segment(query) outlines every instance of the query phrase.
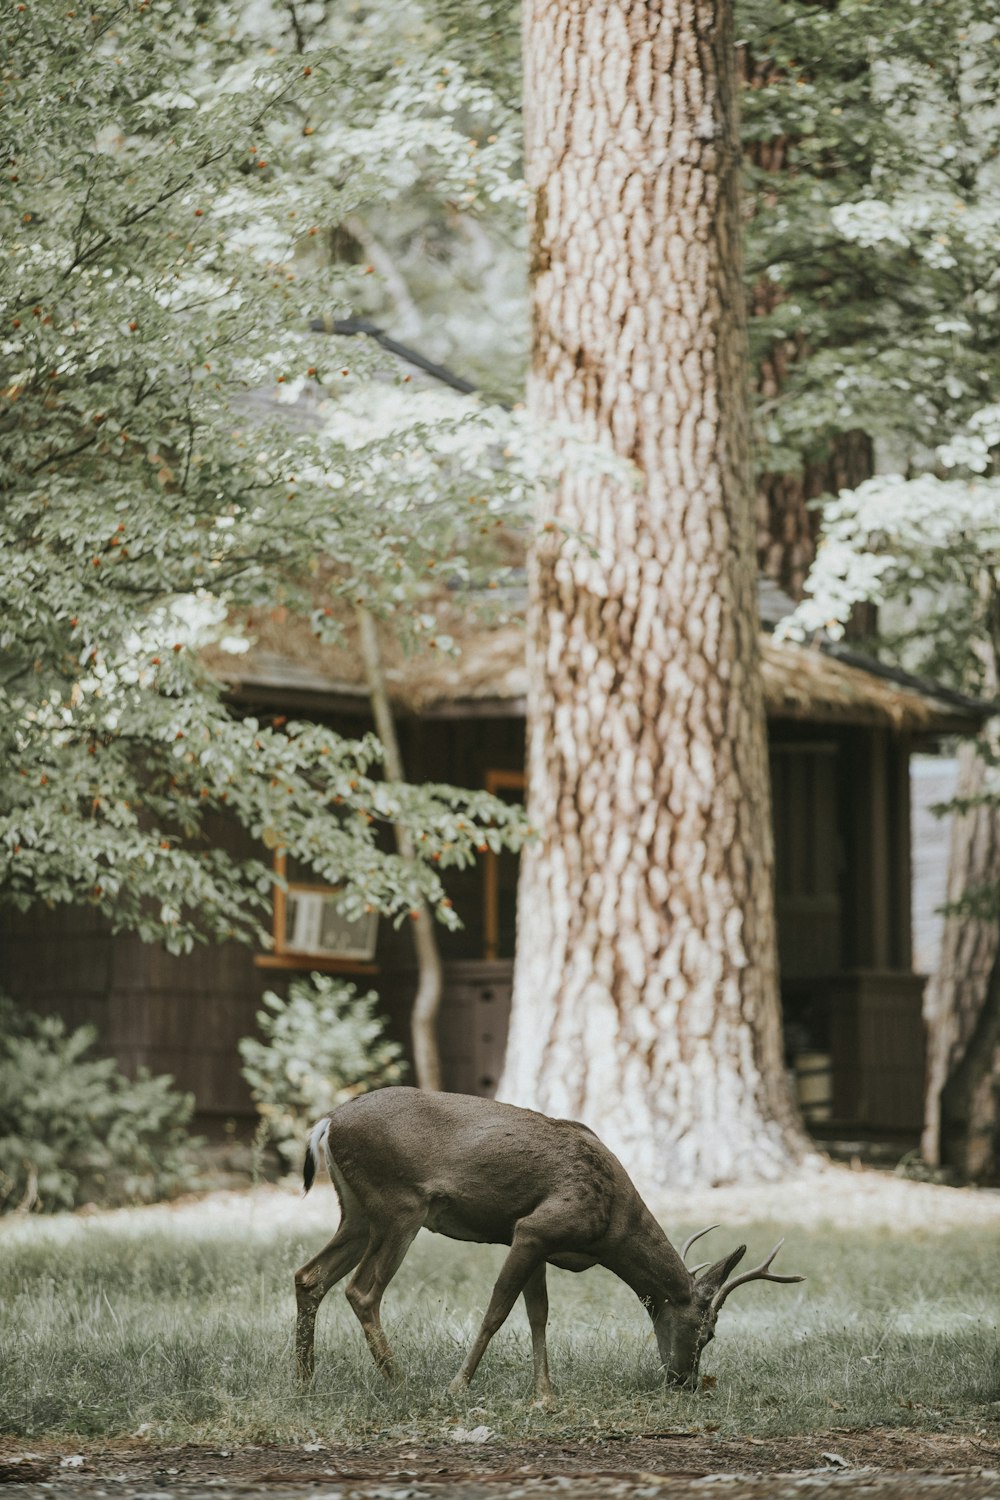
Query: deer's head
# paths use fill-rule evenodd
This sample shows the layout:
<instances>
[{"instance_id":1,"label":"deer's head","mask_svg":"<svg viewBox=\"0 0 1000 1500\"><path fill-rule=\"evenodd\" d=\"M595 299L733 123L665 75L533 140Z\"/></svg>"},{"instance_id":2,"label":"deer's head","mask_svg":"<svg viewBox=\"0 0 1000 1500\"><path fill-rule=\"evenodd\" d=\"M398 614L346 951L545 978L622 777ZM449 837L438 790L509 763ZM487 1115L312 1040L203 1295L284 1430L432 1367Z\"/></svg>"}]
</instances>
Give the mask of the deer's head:
<instances>
[{"instance_id":1,"label":"deer's head","mask_svg":"<svg viewBox=\"0 0 1000 1500\"><path fill-rule=\"evenodd\" d=\"M718 1314L725 1300L735 1288L752 1280L765 1280L783 1283L799 1282L805 1279L802 1275L782 1275L771 1272L770 1266L784 1242L782 1238L759 1265L737 1276L731 1274L745 1253L747 1247L743 1244L715 1263L702 1265L690 1272L690 1298L666 1303L654 1319L654 1330L660 1355L669 1384L692 1390L696 1388L702 1351L713 1338ZM690 1236L680 1251L682 1261L694 1242L719 1226L713 1225Z\"/></svg>"}]
</instances>

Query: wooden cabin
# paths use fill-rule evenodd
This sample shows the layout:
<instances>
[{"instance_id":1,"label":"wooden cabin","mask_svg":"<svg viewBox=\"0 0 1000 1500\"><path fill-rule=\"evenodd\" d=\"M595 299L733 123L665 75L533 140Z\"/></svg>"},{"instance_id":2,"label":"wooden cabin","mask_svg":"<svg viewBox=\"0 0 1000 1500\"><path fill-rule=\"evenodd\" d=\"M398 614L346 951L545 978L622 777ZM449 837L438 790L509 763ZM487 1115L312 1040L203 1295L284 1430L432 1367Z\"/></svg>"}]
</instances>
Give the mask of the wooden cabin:
<instances>
[{"instance_id":1,"label":"wooden cabin","mask_svg":"<svg viewBox=\"0 0 1000 1500\"><path fill-rule=\"evenodd\" d=\"M914 745L978 729L978 706L841 650L779 644L765 630L762 643L773 787L778 932L787 1055L807 1120L817 1136L917 1141L923 1113L924 1040L921 1003L925 977L912 968L909 758ZM178 958L129 936L112 936L96 913L80 907L2 915L0 986L25 1005L97 1024L101 1045L130 1071L143 1064L194 1092L203 1129L253 1117L235 1043L253 1030L261 993L312 969L340 973L378 991L393 1033L405 1042L415 976L411 934L386 922L347 923L336 914L330 893L305 871L279 866L289 885L275 899L273 950L256 952L234 942ZM513 618L466 630L461 655L408 660L387 640L386 659L407 776L522 796L526 679L522 631ZM449 873L449 892L465 926L439 935L446 978L439 1033L447 1088L488 1095L495 1089L504 1056L515 936L517 858L486 855L475 869ZM353 736L372 726L356 653L318 645L305 624L276 614L254 622L255 646L245 656L212 658L237 711L311 716ZM787 603L765 585L761 598L764 621L771 624ZM247 847L242 830L219 828L219 839L235 852Z\"/></svg>"}]
</instances>

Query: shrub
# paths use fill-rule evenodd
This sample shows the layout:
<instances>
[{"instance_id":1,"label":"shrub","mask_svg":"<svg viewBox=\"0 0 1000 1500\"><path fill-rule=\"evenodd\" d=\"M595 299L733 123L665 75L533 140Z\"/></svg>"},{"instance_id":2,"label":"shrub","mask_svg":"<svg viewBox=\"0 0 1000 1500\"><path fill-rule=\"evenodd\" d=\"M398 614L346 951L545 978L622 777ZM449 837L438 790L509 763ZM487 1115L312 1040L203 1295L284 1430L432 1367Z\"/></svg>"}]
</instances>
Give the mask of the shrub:
<instances>
[{"instance_id":1,"label":"shrub","mask_svg":"<svg viewBox=\"0 0 1000 1500\"><path fill-rule=\"evenodd\" d=\"M0 1211L69 1209L89 1202L105 1205L154 1201L192 1184L193 1176L187 1127L193 1108L193 1097L174 1091L170 1076L154 1076L142 1069L134 1081L124 1077L113 1060L90 1056L97 1030L87 1025L69 1032L62 1018L37 1016L0 995Z\"/></svg>"},{"instance_id":2,"label":"shrub","mask_svg":"<svg viewBox=\"0 0 1000 1500\"><path fill-rule=\"evenodd\" d=\"M353 984L315 972L310 978L292 981L287 1000L270 990L262 997L265 1008L256 1015L264 1040L245 1038L238 1043L246 1079L265 1128L287 1164L298 1166L307 1129L315 1120L356 1094L399 1081L406 1072L399 1045L383 1037L384 1020L374 1012L379 998L373 990L361 996Z\"/></svg>"}]
</instances>

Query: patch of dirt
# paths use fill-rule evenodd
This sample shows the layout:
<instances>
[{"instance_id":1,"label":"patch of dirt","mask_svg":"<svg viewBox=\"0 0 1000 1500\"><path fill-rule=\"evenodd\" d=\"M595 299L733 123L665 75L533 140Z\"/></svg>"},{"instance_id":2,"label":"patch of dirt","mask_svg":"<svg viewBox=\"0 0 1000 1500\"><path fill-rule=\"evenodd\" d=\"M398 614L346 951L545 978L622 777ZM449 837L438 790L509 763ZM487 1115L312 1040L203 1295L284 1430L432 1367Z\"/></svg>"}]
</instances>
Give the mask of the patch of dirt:
<instances>
[{"instance_id":1,"label":"patch of dirt","mask_svg":"<svg viewBox=\"0 0 1000 1500\"><path fill-rule=\"evenodd\" d=\"M709 1433L662 1430L639 1435L610 1433L589 1443L502 1443L475 1440L437 1444L388 1443L383 1439L351 1447L319 1442L298 1446L156 1447L133 1440L78 1447L36 1441L6 1450L0 1463L0 1478L10 1499L33 1494L52 1496L132 1495L145 1500L166 1500L174 1494L249 1492L270 1496L312 1488L340 1496L407 1497L535 1496L557 1489L586 1495L699 1494L709 1481L731 1500L753 1500L785 1493L762 1476L781 1476L793 1487L810 1475L809 1493L816 1496L819 1477L829 1477L831 1494L845 1492L843 1483L852 1474L865 1493L896 1495L895 1478L908 1482L897 1494L908 1495L918 1475L936 1476L935 1497L951 1492L939 1483L948 1477L978 1482L953 1493L1000 1497L1000 1443L974 1434L930 1433L907 1429L877 1429L764 1439L724 1437Z\"/></svg>"}]
</instances>

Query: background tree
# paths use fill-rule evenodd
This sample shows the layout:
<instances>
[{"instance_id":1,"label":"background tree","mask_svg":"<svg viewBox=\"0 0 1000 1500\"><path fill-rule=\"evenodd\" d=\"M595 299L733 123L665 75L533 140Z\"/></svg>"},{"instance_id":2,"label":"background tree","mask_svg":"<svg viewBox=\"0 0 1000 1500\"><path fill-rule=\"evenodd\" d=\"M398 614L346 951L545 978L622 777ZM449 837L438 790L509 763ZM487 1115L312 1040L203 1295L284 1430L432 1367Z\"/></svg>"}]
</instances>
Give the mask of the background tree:
<instances>
[{"instance_id":1,"label":"background tree","mask_svg":"<svg viewBox=\"0 0 1000 1500\"><path fill-rule=\"evenodd\" d=\"M843 496L824 522L824 539L798 625L806 631L845 621L845 610L873 602L881 609L878 651L909 668L992 700L997 695L996 520L999 509L993 480L998 432L993 401L1000 383L995 246L1000 220L1000 124L994 107L1000 76L1000 6L949 1L908 14L894 4L883 7L886 41L869 81L870 103L854 126L866 130L871 165L854 198L837 202L811 236L819 262L841 265L840 302L858 322L855 339L817 352L796 374L803 402L792 388L779 416L801 427L825 410L851 421L858 412L879 442L882 469L897 470ZM1000 1004L996 978L1000 870L994 730L987 727L980 745L962 748L948 883L949 906L937 972L928 989L930 1057L924 1155L970 1176L993 1175L998 1163L997 1033ZM841 6L820 25L834 29L853 9ZM827 110L820 117L838 131L842 117Z\"/></svg>"},{"instance_id":2,"label":"background tree","mask_svg":"<svg viewBox=\"0 0 1000 1500\"><path fill-rule=\"evenodd\" d=\"M742 0L737 9L744 72L743 127L748 194L747 261L751 301L751 342L758 389L757 443L762 501L760 552L763 567L798 598L814 549L820 509L809 500L854 488L876 469L917 466L991 396L996 357L995 319L990 313L997 120L989 106L997 84L997 4L955 0L915 7L892 0L847 0L808 7L783 0Z\"/></svg>"},{"instance_id":3,"label":"background tree","mask_svg":"<svg viewBox=\"0 0 1000 1500\"><path fill-rule=\"evenodd\" d=\"M309 613L318 631L336 631L339 603L407 614L411 634L433 629L418 607L442 560L456 579L474 575L480 528L467 522L469 490L488 491L501 506L522 482L496 462L500 415L458 404L358 402L359 379L376 369L370 350L334 344L308 327L316 310L349 311L368 268L328 264L323 226L400 189L407 152L448 193L469 176L470 124L489 111L486 90L453 78L439 92L409 62L376 60L360 27L320 39L306 58L268 10L118 5L72 15L43 0L12 15L6 89L10 123L2 201L3 508L0 512L0 574L6 606L0 632L0 895L10 902L91 901L113 921L176 949L251 929L273 879L267 864L231 861L210 840L210 815L236 816L264 845L279 843L343 889L348 911L372 905L401 917L425 900L449 921L438 870L514 830L516 814L482 795L391 785L379 777L376 741L347 742L319 726L235 718L199 663L198 647L213 637L240 651L239 611L262 604ZM284 398L323 388L336 420L303 424ZM379 829L388 821L413 831L424 859L404 860L382 848ZM479 178L501 192L507 172L487 147Z\"/></svg>"},{"instance_id":4,"label":"background tree","mask_svg":"<svg viewBox=\"0 0 1000 1500\"><path fill-rule=\"evenodd\" d=\"M788 0L738 0L736 16L745 199L746 278L755 402L759 554L762 568L798 598L813 555L820 511L811 501L856 485L879 468L917 462L989 398L994 321L984 304L994 227L987 182L996 153L995 118L979 106L996 91L995 1L951 0L916 8L903 0L840 0L835 4L804 5ZM475 214L446 210L417 176L388 213L374 205L361 217L392 275L365 281L366 309L488 389L514 401L522 392L526 345L524 242L510 213L513 186L495 198L478 191ZM435 34L443 57L491 93L493 132L510 142L520 94L516 6L477 0L427 0L421 7L425 34Z\"/></svg>"},{"instance_id":5,"label":"background tree","mask_svg":"<svg viewBox=\"0 0 1000 1500\"><path fill-rule=\"evenodd\" d=\"M1000 445L1000 407L977 412L964 431L935 455L938 466L954 478L883 476L839 497L824 513L820 549L808 582L809 596L783 629L799 636L820 628L837 633L858 601L877 603L884 616L906 621L904 662L915 668L930 665L954 684L996 702L1000 670L1000 482L996 477L995 453ZM1000 1162L1000 1103L995 1082L1000 1074L1000 786L997 775L997 720L991 721L976 744L962 747L952 835L948 889L949 912L944 926L939 965L929 987L929 1073L923 1153L932 1164L946 1163L965 1177L992 1178ZM927 636L912 623L918 615L930 623Z\"/></svg>"},{"instance_id":6,"label":"background tree","mask_svg":"<svg viewBox=\"0 0 1000 1500\"><path fill-rule=\"evenodd\" d=\"M539 834L523 856L511 1031L500 1096L592 1122L647 1188L781 1172L804 1146L785 1084L776 983L769 797L758 645L739 209L733 37L727 4L655 5L529 3L525 17L527 178L534 195L532 247L535 346L528 401L539 420L568 427L619 460L606 474L570 470L541 503L542 541L533 549L529 622L529 818ZM564 529L590 540L566 543Z\"/></svg>"},{"instance_id":7,"label":"background tree","mask_svg":"<svg viewBox=\"0 0 1000 1500\"><path fill-rule=\"evenodd\" d=\"M250 604L305 609L332 631L341 598L421 634L419 601L443 556L453 577L472 577L480 530L465 523L469 493L487 497L487 525L524 489L508 458L522 448L496 420L391 383L374 349L308 331L315 317L374 313L507 400L517 398L526 342L524 236L519 224L517 8L497 0L428 0L354 8L261 1L250 6L111 9L71 16L45 0L12 14L7 94L15 122L3 185L0 290L4 305L2 578L9 612L0 632L5 777L0 788L3 895L16 901L84 899L174 947L246 926L269 887L270 871L257 863L238 870L200 840L212 812L232 813L350 886L348 900L405 913L424 895L445 914L434 863L405 869L378 846L384 818L431 833L420 849L466 859L469 821L489 805L383 786L370 742L353 748L308 727L233 721L199 668L195 647L211 633L238 641L229 620ZM750 189L748 280L759 315L752 322L761 464L774 519L763 548L776 575L794 585L812 540L808 493L851 475L832 459L861 427L904 472L917 471L987 397L995 370L995 111L997 5L954 0L917 8L897 0L842 0L835 6L748 0L738 10ZM325 396L322 422L300 421Z\"/></svg>"},{"instance_id":8,"label":"background tree","mask_svg":"<svg viewBox=\"0 0 1000 1500\"><path fill-rule=\"evenodd\" d=\"M869 124L854 117L863 113L871 62L865 38L853 30L848 48L826 48L823 23L831 7L815 9L748 0L737 9L741 36L737 54L742 83L744 178L750 210L747 223L748 289L755 404L763 430L757 439L758 554L761 570L797 600L814 554L817 518L813 500L870 476L873 464L872 443L866 432L828 421L777 441L789 378L824 338L824 323L809 316L830 270L821 253L814 261L794 255L783 265L789 227L822 238L817 209L838 193L851 193L871 165L865 149ZM816 140L816 107L807 115L800 100L804 89L828 99L829 119L849 115L839 141L848 151L831 151L831 139Z\"/></svg>"}]
</instances>

